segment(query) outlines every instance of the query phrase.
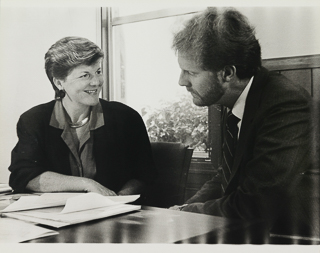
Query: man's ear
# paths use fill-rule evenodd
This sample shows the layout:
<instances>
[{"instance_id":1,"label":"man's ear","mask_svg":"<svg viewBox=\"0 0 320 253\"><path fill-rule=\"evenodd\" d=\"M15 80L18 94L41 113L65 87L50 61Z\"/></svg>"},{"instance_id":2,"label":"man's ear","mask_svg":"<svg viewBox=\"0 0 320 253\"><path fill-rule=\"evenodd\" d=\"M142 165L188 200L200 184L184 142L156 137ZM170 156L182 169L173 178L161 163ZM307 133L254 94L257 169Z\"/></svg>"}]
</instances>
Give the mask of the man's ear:
<instances>
[{"instance_id":1,"label":"man's ear","mask_svg":"<svg viewBox=\"0 0 320 253\"><path fill-rule=\"evenodd\" d=\"M56 87L60 90L64 89L63 88L61 80L58 79L54 77L53 80L54 83Z\"/></svg>"},{"instance_id":2,"label":"man's ear","mask_svg":"<svg viewBox=\"0 0 320 253\"><path fill-rule=\"evenodd\" d=\"M236 78L236 67L232 65L228 65L224 67L223 72L223 79L228 82L232 80L235 76Z\"/></svg>"}]
</instances>

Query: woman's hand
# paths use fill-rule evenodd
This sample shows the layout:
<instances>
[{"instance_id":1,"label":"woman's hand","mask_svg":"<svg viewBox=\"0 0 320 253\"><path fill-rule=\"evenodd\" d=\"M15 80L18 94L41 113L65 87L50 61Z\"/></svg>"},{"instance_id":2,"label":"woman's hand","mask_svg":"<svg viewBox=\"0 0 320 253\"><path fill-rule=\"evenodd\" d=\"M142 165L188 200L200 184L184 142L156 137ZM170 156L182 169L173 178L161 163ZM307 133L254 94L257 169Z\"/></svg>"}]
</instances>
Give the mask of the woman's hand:
<instances>
[{"instance_id":1,"label":"woman's hand","mask_svg":"<svg viewBox=\"0 0 320 253\"><path fill-rule=\"evenodd\" d=\"M48 171L41 174L34 179L30 180L26 188L31 191L42 192L61 192L65 191L76 192L82 192L82 191L98 193L105 196L116 196L117 194L113 191L103 186L97 182L92 179L74 176L69 176L49 171Z\"/></svg>"},{"instance_id":2,"label":"woman's hand","mask_svg":"<svg viewBox=\"0 0 320 253\"><path fill-rule=\"evenodd\" d=\"M132 179L128 181L117 194L120 195L130 195L139 194L143 191L144 187L145 186L143 182L140 181L135 179Z\"/></svg>"},{"instance_id":3,"label":"woman's hand","mask_svg":"<svg viewBox=\"0 0 320 253\"><path fill-rule=\"evenodd\" d=\"M103 186L97 182L91 179L86 178L82 178L84 183L84 191L89 192L93 192L98 193L105 196L117 196L117 194L113 191Z\"/></svg>"}]
</instances>

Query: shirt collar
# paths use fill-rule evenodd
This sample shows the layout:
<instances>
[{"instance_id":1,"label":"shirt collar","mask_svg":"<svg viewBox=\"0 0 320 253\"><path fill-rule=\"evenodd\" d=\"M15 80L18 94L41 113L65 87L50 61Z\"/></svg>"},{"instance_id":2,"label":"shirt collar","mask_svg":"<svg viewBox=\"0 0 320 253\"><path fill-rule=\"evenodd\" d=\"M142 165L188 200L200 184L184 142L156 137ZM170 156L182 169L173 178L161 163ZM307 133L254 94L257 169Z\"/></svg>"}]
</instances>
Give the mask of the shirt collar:
<instances>
[{"instance_id":1,"label":"shirt collar","mask_svg":"<svg viewBox=\"0 0 320 253\"><path fill-rule=\"evenodd\" d=\"M254 77L252 76L244 90L243 90L241 94L235 103L232 109L232 113L241 120L242 120L245 106L246 99L249 91L252 84L253 80Z\"/></svg>"},{"instance_id":2,"label":"shirt collar","mask_svg":"<svg viewBox=\"0 0 320 253\"><path fill-rule=\"evenodd\" d=\"M69 127L67 123L68 122L66 112L62 104L61 100L57 100L54 107L51 117L49 125L55 127L55 128L64 129L67 127ZM104 120L102 108L100 103L98 103L98 104L92 107L90 114L89 129L92 130L96 129L104 125Z\"/></svg>"}]
</instances>

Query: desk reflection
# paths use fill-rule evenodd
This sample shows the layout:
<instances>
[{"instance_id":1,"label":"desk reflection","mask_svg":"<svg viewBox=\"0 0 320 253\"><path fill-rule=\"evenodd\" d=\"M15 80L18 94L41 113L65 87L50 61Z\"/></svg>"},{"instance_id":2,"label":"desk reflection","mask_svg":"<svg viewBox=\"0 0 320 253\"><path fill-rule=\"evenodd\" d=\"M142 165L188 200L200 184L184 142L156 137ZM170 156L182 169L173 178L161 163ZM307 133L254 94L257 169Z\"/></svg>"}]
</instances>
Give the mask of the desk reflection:
<instances>
[{"instance_id":1,"label":"desk reflection","mask_svg":"<svg viewBox=\"0 0 320 253\"><path fill-rule=\"evenodd\" d=\"M231 244L246 243L257 244L268 243L269 238L267 232L265 231L262 223L256 222L249 223L236 220L230 220L225 218L193 213L175 211L166 209L147 207L142 206L142 210L109 218L93 221L58 229L59 235L36 239L27 242L36 243L199 243L203 244L210 243L226 243Z\"/></svg>"}]
</instances>

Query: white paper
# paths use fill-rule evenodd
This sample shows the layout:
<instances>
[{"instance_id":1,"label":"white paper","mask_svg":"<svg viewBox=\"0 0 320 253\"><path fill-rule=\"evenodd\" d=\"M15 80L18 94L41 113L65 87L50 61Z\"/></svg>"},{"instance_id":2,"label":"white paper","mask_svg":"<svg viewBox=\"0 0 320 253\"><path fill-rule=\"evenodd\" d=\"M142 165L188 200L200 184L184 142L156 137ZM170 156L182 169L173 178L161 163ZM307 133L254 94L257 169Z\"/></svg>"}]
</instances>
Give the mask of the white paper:
<instances>
[{"instance_id":1,"label":"white paper","mask_svg":"<svg viewBox=\"0 0 320 253\"><path fill-rule=\"evenodd\" d=\"M51 208L32 210L16 212L12 212L4 213L4 216L10 217L23 220L34 222L46 225L53 227L58 228L70 225L103 218L141 209L141 206L122 204L115 205L99 208L70 213L61 213L61 208Z\"/></svg>"},{"instance_id":2,"label":"white paper","mask_svg":"<svg viewBox=\"0 0 320 253\"><path fill-rule=\"evenodd\" d=\"M9 218L0 218L0 243L15 243L22 242L28 240L39 238L52 235L58 234L58 232L40 227L36 226L36 225L31 223Z\"/></svg>"},{"instance_id":3,"label":"white paper","mask_svg":"<svg viewBox=\"0 0 320 253\"><path fill-rule=\"evenodd\" d=\"M111 200L118 203L128 203L132 202L136 200L141 196L139 195L125 195L121 196L113 196L107 197Z\"/></svg>"},{"instance_id":4,"label":"white paper","mask_svg":"<svg viewBox=\"0 0 320 253\"><path fill-rule=\"evenodd\" d=\"M12 212L26 210L42 208L58 206L65 206L63 213L67 213L101 207L108 206L116 204L132 202L139 198L140 195L116 196L103 196L97 193L45 193L40 196L23 196L17 201L13 203L6 208L0 211L1 212Z\"/></svg>"},{"instance_id":5,"label":"white paper","mask_svg":"<svg viewBox=\"0 0 320 253\"><path fill-rule=\"evenodd\" d=\"M25 210L40 208L50 207L55 206L62 206L66 204L67 199L71 198L72 197L78 196L86 193L45 193L40 196L22 196L15 202L10 205L6 208L1 211L2 212L9 212Z\"/></svg>"},{"instance_id":6,"label":"white paper","mask_svg":"<svg viewBox=\"0 0 320 253\"><path fill-rule=\"evenodd\" d=\"M80 211L97 208L102 207L104 207L118 204L119 203L113 201L109 198L96 193L88 193L86 194L85 194L67 199L65 206L61 213L67 213Z\"/></svg>"},{"instance_id":7,"label":"white paper","mask_svg":"<svg viewBox=\"0 0 320 253\"><path fill-rule=\"evenodd\" d=\"M57 228L86 221L102 218L140 209L140 206L122 204L135 201L141 195L119 196L105 196L95 193L46 193L41 196L22 196L19 200L12 204L2 211L2 216L43 224Z\"/></svg>"},{"instance_id":8,"label":"white paper","mask_svg":"<svg viewBox=\"0 0 320 253\"><path fill-rule=\"evenodd\" d=\"M39 218L30 216L22 215L21 212L12 212L8 213L4 213L3 216L11 218L34 223L47 225L51 227L58 228L70 225L70 223L56 221L50 220L45 220L45 224L44 221L44 219Z\"/></svg>"}]
</instances>

